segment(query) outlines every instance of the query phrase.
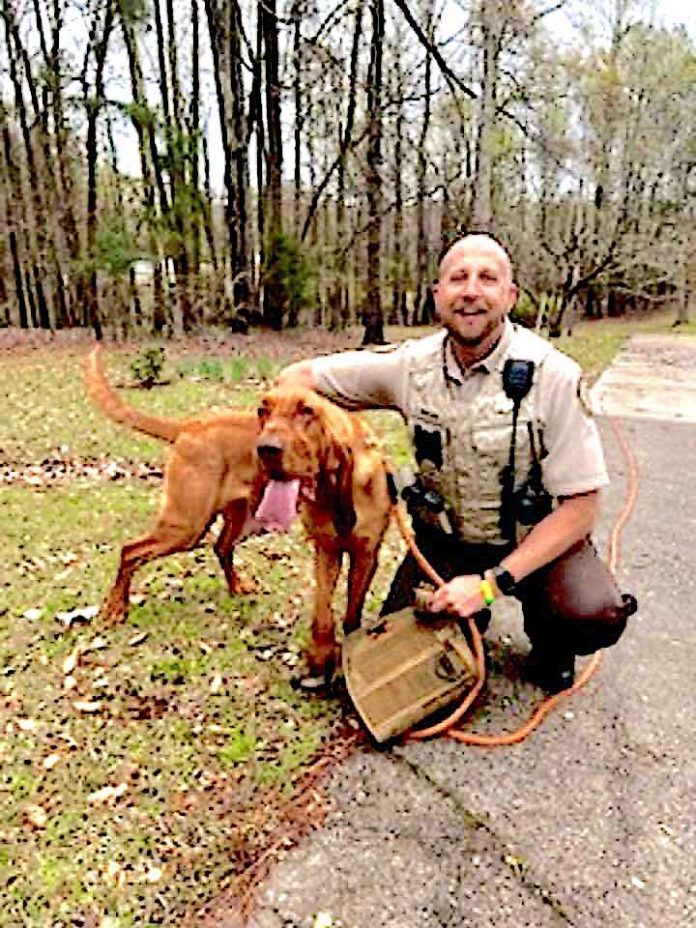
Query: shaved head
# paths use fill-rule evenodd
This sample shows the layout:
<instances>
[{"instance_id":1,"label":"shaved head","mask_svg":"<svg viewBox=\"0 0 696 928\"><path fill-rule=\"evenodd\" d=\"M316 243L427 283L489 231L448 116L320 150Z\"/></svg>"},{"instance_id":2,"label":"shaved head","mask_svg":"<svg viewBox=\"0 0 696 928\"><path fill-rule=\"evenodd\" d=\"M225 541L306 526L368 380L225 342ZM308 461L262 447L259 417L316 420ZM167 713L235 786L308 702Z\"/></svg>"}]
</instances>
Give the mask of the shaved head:
<instances>
[{"instance_id":1,"label":"shaved head","mask_svg":"<svg viewBox=\"0 0 696 928\"><path fill-rule=\"evenodd\" d=\"M499 266L508 279L512 281L512 266L510 258L505 248L495 237L486 233L471 233L460 238L451 245L441 257L439 268L440 277L446 275L449 266L463 253L473 249L484 252L496 257L500 263Z\"/></svg>"}]
</instances>

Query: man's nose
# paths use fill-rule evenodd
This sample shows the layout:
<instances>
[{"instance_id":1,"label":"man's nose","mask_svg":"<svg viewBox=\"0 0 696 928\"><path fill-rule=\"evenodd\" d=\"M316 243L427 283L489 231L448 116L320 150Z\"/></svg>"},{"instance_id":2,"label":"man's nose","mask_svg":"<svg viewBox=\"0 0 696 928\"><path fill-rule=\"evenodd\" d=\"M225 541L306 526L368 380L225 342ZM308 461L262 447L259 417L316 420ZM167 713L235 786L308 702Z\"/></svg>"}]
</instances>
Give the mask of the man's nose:
<instances>
[{"instance_id":1,"label":"man's nose","mask_svg":"<svg viewBox=\"0 0 696 928\"><path fill-rule=\"evenodd\" d=\"M481 290L479 279L475 276L469 276L462 283L462 293L465 298L474 298L480 295Z\"/></svg>"}]
</instances>

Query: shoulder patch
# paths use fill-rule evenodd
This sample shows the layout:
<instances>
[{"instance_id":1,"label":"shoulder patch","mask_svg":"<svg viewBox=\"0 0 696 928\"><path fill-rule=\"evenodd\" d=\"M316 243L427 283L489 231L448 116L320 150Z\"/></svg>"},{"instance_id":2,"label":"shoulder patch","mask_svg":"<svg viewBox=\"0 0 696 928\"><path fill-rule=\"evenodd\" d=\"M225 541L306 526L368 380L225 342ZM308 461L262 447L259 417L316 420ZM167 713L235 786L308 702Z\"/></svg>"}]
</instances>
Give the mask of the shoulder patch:
<instances>
[{"instance_id":1,"label":"shoulder patch","mask_svg":"<svg viewBox=\"0 0 696 928\"><path fill-rule=\"evenodd\" d=\"M590 393L590 387L584 375L581 375L577 384L577 396L584 413L589 417L593 417L594 413Z\"/></svg>"}]
</instances>

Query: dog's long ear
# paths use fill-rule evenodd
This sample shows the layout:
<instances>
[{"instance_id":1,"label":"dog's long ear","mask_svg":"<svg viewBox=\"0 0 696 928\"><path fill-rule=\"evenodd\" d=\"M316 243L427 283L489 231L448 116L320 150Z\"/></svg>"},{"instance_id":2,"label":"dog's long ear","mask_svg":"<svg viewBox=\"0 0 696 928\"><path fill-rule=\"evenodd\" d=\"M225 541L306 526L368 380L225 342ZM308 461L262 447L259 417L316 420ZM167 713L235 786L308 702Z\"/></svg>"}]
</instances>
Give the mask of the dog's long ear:
<instances>
[{"instance_id":1,"label":"dog's long ear","mask_svg":"<svg viewBox=\"0 0 696 928\"><path fill-rule=\"evenodd\" d=\"M352 440L348 441L345 428L335 428L329 415L324 421L324 429L325 453L320 483L334 518L334 523L339 534L349 534L355 526L356 520L353 492L354 454Z\"/></svg>"}]
</instances>

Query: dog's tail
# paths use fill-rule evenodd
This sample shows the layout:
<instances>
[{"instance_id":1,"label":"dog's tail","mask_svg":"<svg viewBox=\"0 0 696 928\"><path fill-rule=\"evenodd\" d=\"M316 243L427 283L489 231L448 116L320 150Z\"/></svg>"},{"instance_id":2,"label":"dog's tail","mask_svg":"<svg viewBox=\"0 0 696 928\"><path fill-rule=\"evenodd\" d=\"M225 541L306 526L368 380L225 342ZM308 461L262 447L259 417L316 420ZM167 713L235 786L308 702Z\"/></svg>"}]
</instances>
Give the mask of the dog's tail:
<instances>
[{"instance_id":1,"label":"dog's tail","mask_svg":"<svg viewBox=\"0 0 696 928\"><path fill-rule=\"evenodd\" d=\"M183 423L177 420L147 414L123 402L111 387L104 372L101 360L101 346L97 345L85 359L85 380L90 396L97 407L111 420L169 443L173 443L182 431Z\"/></svg>"}]
</instances>

